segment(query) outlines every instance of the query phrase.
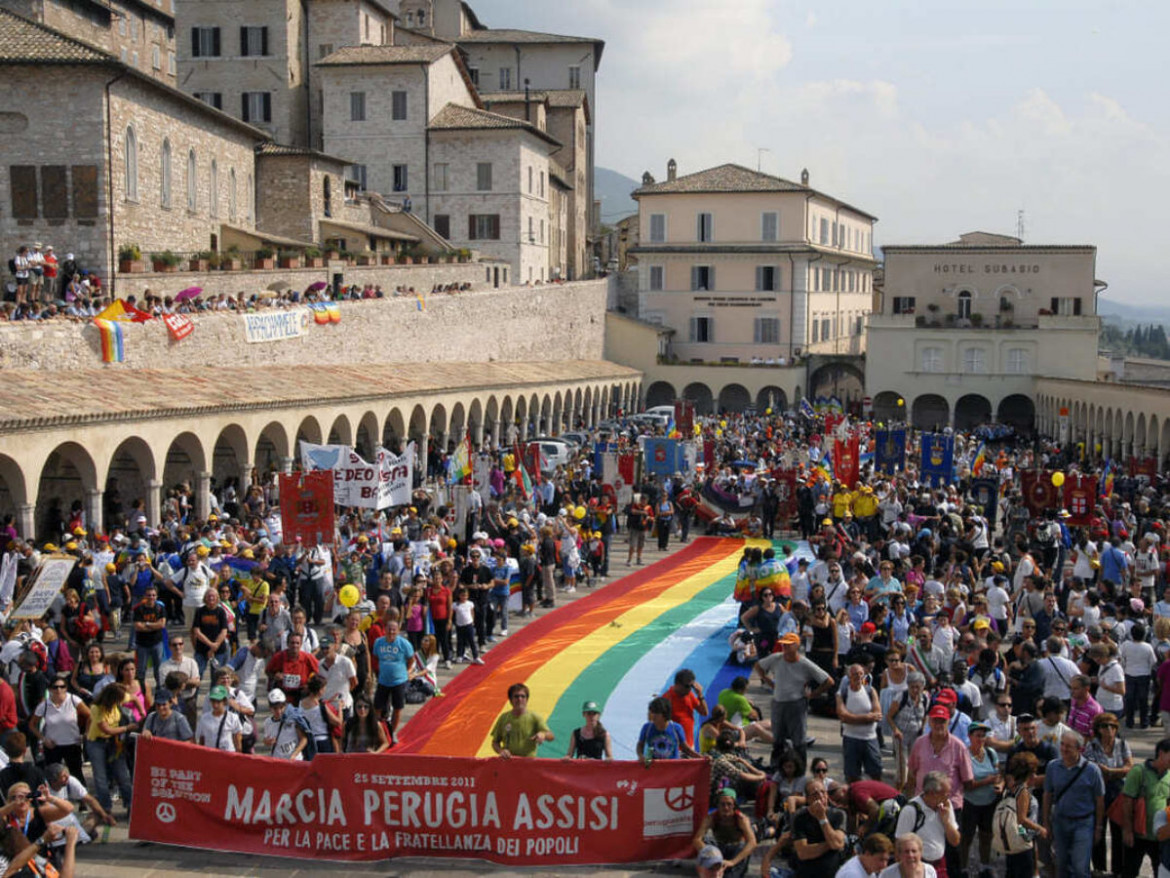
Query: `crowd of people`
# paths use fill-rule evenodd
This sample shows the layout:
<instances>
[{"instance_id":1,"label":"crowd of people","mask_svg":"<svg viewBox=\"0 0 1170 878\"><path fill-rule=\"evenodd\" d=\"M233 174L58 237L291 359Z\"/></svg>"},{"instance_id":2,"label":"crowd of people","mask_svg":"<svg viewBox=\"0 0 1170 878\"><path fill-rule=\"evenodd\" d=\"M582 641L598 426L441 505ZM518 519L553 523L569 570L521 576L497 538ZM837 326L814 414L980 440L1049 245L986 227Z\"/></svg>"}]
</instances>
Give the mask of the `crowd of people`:
<instances>
[{"instance_id":1,"label":"crowd of people","mask_svg":"<svg viewBox=\"0 0 1170 878\"><path fill-rule=\"evenodd\" d=\"M809 551L746 548L737 576L730 656L742 672L725 691L706 694L687 668L651 703L635 748L639 759L710 759L712 809L694 839L699 871L745 874L756 853L764 876L788 868L802 875L876 875L897 851L890 875L976 875L1001 863L1011 875L1138 875L1144 859L1159 863L1170 780L1170 738L1141 754L1126 733L1170 722L1170 598L1162 594L1170 564L1163 538L1167 507L1162 479L1118 477L1083 528L1072 528L1061 508L1029 510L1019 489L1019 474L1032 467L1091 472L1095 465L1044 441L995 450L1001 500L993 511L973 503L965 465L950 485L926 486L913 462L891 475L863 468L857 485L841 485L812 465L824 425L799 415L710 418L700 426L713 454L696 473L642 479L624 504L602 486L590 453L581 452L524 495L512 450L490 451L490 483L472 491L465 520L421 484L409 506L382 511L340 510L333 545L281 541L275 481L217 487L207 519L198 519L188 486L171 490L160 522L147 523L141 501L107 508L103 532L91 533L79 502L43 524L47 542L21 538L10 518L4 525L20 588L43 553L69 553L79 561L56 604L42 620L8 620L3 653L8 685L0 685L0 733L10 765L40 772L87 814L86 834L119 818L130 802L135 743L140 735L192 741L215 749L306 760L338 752L392 753L406 706L432 697L452 664L490 662L491 645L508 634L510 582L520 580L521 616L551 610L565 594L605 583L623 530L626 567L641 563L648 534L665 550L701 517L718 533L769 536L804 531ZM533 756L553 735L518 683L492 739L501 758ZM614 745L592 700L564 748L574 758L612 758ZM809 712L840 722L840 756L810 758ZM781 498L782 471L801 473L795 498ZM441 476L448 454L434 448L431 475ZM621 447L636 448L637 428L616 437ZM872 424L856 424L863 445L872 444Z\"/></svg>"}]
</instances>

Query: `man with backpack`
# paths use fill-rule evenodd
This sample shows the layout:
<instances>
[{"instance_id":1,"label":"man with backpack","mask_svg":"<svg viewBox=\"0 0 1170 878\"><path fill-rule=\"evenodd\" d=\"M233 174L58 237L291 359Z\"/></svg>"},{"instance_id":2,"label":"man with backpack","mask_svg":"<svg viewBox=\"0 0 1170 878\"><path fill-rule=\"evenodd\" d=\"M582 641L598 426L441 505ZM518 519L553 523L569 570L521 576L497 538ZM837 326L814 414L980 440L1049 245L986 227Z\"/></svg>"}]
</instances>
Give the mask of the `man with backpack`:
<instances>
[{"instance_id":1,"label":"man with backpack","mask_svg":"<svg viewBox=\"0 0 1170 878\"><path fill-rule=\"evenodd\" d=\"M1091 855L1094 841L1103 838L1105 824L1104 783L1099 767L1082 756L1080 735L1070 729L1060 737L1060 759L1050 763L1044 776L1043 823L1049 833L1057 875L1072 878L1089 878L1091 871Z\"/></svg>"},{"instance_id":2,"label":"man with backpack","mask_svg":"<svg viewBox=\"0 0 1170 878\"><path fill-rule=\"evenodd\" d=\"M923 779L922 792L907 802L900 812L895 832L896 839L907 833L915 833L922 841L922 862L929 864L941 875L951 874L946 867L946 855L948 848L957 848L961 839L958 820L951 799L951 779L944 771L929 771Z\"/></svg>"}]
</instances>

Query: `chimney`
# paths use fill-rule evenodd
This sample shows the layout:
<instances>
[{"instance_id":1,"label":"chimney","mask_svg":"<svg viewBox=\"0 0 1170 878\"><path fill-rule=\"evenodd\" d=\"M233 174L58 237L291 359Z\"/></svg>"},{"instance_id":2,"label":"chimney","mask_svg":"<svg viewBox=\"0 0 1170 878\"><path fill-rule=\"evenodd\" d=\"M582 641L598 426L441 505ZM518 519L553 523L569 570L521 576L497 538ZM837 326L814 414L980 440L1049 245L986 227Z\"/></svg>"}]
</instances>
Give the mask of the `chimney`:
<instances>
[{"instance_id":1,"label":"chimney","mask_svg":"<svg viewBox=\"0 0 1170 878\"><path fill-rule=\"evenodd\" d=\"M677 176L677 163L673 158L668 161L667 170L667 181L670 182L675 180Z\"/></svg>"},{"instance_id":2,"label":"chimney","mask_svg":"<svg viewBox=\"0 0 1170 878\"><path fill-rule=\"evenodd\" d=\"M808 188L809 182L809 173L806 167L801 173L801 185Z\"/></svg>"},{"instance_id":3,"label":"chimney","mask_svg":"<svg viewBox=\"0 0 1170 878\"><path fill-rule=\"evenodd\" d=\"M645 186L654 184L655 180L653 176L649 171L645 171L642 177L642 184Z\"/></svg>"}]
</instances>

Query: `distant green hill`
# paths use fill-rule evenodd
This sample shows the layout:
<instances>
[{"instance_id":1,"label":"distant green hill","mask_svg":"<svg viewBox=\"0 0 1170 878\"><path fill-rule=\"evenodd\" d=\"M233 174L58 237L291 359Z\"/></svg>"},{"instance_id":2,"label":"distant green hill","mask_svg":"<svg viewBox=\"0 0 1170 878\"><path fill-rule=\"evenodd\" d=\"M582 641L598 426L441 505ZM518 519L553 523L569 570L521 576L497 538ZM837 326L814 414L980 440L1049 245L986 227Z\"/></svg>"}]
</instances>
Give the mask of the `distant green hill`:
<instances>
[{"instance_id":1,"label":"distant green hill","mask_svg":"<svg viewBox=\"0 0 1170 878\"><path fill-rule=\"evenodd\" d=\"M603 225L611 225L629 215L637 212L637 203L629 194L640 186L640 182L610 169L595 166L594 190L595 198L601 202L601 221Z\"/></svg>"}]
</instances>

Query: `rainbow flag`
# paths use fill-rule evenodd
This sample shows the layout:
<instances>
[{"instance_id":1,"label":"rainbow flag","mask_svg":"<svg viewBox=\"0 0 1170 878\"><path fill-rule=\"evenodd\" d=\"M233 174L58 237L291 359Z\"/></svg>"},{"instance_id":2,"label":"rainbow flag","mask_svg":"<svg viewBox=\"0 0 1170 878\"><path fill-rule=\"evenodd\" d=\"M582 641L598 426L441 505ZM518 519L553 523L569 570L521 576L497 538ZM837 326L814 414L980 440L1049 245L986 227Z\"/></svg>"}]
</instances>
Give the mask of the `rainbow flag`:
<instances>
[{"instance_id":1,"label":"rainbow flag","mask_svg":"<svg viewBox=\"0 0 1170 878\"><path fill-rule=\"evenodd\" d=\"M459 483L472 475L470 439L468 435L457 445L450 462L449 478L451 483Z\"/></svg>"},{"instance_id":2,"label":"rainbow flag","mask_svg":"<svg viewBox=\"0 0 1170 878\"><path fill-rule=\"evenodd\" d=\"M985 464L987 460L986 447L985 443L981 443L972 460L971 469L972 475L978 475Z\"/></svg>"},{"instance_id":3,"label":"rainbow flag","mask_svg":"<svg viewBox=\"0 0 1170 878\"><path fill-rule=\"evenodd\" d=\"M316 323L322 325L333 323L339 323L341 319L339 304L335 302L324 302L320 303L314 303L310 305Z\"/></svg>"},{"instance_id":4,"label":"rainbow flag","mask_svg":"<svg viewBox=\"0 0 1170 878\"><path fill-rule=\"evenodd\" d=\"M416 304L417 310L421 312L426 310L426 302L424 297L420 292L416 296Z\"/></svg>"},{"instance_id":5,"label":"rainbow flag","mask_svg":"<svg viewBox=\"0 0 1170 878\"><path fill-rule=\"evenodd\" d=\"M103 362L124 362L125 356L123 331L119 322L100 318L94 318L94 323L99 329L101 353Z\"/></svg>"},{"instance_id":6,"label":"rainbow flag","mask_svg":"<svg viewBox=\"0 0 1170 878\"><path fill-rule=\"evenodd\" d=\"M532 496L533 490L532 482L527 470L521 450L517 443L514 452L516 466L513 476L517 485L523 493L524 499L528 499Z\"/></svg>"},{"instance_id":7,"label":"rainbow flag","mask_svg":"<svg viewBox=\"0 0 1170 878\"><path fill-rule=\"evenodd\" d=\"M1111 459L1106 461L1103 475L1100 481L1100 487L1099 492L1101 497L1111 497L1113 492L1114 477L1113 472L1113 464Z\"/></svg>"}]
</instances>

